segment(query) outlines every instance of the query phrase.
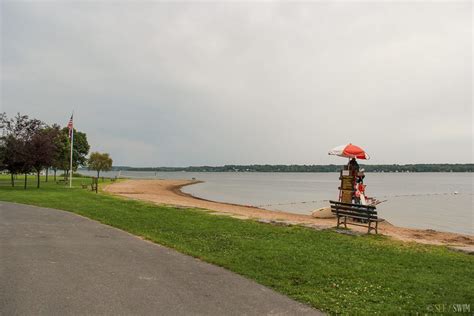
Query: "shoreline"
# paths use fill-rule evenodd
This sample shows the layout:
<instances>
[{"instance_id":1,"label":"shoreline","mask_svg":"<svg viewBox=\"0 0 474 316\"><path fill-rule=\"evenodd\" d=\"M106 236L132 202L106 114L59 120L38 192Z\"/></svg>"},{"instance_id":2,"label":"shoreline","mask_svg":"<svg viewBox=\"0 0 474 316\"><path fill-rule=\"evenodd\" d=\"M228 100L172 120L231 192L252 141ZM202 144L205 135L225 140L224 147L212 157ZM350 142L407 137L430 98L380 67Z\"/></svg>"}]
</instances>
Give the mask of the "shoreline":
<instances>
[{"instance_id":1,"label":"shoreline","mask_svg":"<svg viewBox=\"0 0 474 316\"><path fill-rule=\"evenodd\" d=\"M212 203L216 203L239 207L243 207L251 209L256 209L266 211L280 212L280 211L276 211L264 209L256 206L239 204L227 202L221 202L207 199L199 197L189 193L183 192L181 189L184 187L196 184L203 183L204 183L204 181L198 180L195 181L191 180L189 181L191 182L180 185L175 185L171 190L177 195L190 198L203 201ZM282 213L286 213L286 212L281 211L281 214ZM288 213L289 214L294 214L292 213Z\"/></svg>"},{"instance_id":2,"label":"shoreline","mask_svg":"<svg viewBox=\"0 0 474 316\"><path fill-rule=\"evenodd\" d=\"M182 187L204 182L202 181L168 179L164 180L136 179L127 179L127 180L108 185L104 188L105 192L128 198L152 202L157 204L181 207L206 209L217 215L225 215L240 219L251 219L269 223L274 222L285 224L302 225L316 229L327 229L335 226L335 219L319 219L308 215L268 210L252 206L221 202L204 199L181 191ZM398 227L384 221L379 224L379 233L401 241L411 241L426 244L444 245L463 248L469 248L472 252L474 249L474 236L448 232L442 232L429 229L417 229ZM366 233L364 227L349 226L352 231Z\"/></svg>"}]
</instances>

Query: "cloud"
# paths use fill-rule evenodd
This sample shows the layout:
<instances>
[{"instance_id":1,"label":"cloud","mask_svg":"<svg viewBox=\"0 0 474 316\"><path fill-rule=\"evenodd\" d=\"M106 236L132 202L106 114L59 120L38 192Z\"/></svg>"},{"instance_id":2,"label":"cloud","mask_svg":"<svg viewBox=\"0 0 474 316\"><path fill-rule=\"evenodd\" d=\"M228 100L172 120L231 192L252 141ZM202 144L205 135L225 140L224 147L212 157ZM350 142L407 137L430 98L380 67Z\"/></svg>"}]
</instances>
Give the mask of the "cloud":
<instances>
[{"instance_id":1,"label":"cloud","mask_svg":"<svg viewBox=\"0 0 474 316\"><path fill-rule=\"evenodd\" d=\"M467 2L341 3L235 3L71 2L2 2L2 56L1 107L10 114L21 111L51 122L65 123L73 107L76 112L77 126L88 134L94 149L108 150L118 165L189 165L239 163L334 163L340 162L326 155L328 149L342 143L351 141L367 147L375 163L450 162L472 162L472 53L471 4Z\"/></svg>"}]
</instances>

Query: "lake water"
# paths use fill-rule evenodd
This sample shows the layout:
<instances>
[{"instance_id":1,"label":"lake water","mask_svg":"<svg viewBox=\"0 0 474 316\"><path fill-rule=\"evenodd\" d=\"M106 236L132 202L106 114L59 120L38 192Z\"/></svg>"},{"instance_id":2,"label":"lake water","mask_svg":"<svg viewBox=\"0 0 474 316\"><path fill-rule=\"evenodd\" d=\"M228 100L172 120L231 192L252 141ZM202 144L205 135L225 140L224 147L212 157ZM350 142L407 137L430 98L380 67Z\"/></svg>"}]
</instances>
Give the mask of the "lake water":
<instances>
[{"instance_id":1,"label":"lake water","mask_svg":"<svg viewBox=\"0 0 474 316\"><path fill-rule=\"evenodd\" d=\"M387 201L377 206L380 216L398 226L448 231L474 235L473 212L473 182L474 178L472 173L367 173L364 182L367 186L367 195ZM328 206L328 199L338 200L339 173L202 173L180 172L141 172L123 171L120 176L136 178L187 179L195 178L205 182L198 184L184 187L183 191L202 198L216 201L257 206L273 210L307 214L317 208ZM109 172L105 176L115 176L118 172Z\"/></svg>"}]
</instances>

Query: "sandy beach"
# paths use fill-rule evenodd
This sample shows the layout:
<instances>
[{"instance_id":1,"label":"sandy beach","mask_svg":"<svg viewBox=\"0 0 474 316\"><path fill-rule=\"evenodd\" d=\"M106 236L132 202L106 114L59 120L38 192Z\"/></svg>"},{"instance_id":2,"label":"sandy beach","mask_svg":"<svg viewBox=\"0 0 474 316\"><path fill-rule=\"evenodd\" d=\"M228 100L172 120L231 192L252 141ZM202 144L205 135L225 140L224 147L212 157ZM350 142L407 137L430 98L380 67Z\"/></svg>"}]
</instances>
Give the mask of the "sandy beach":
<instances>
[{"instance_id":1,"label":"sandy beach","mask_svg":"<svg viewBox=\"0 0 474 316\"><path fill-rule=\"evenodd\" d=\"M241 205L211 201L192 196L181 191L182 187L198 183L198 181L180 180L126 180L106 186L103 191L116 195L128 198L152 202L159 204L210 210L215 214L220 214L242 219L252 219L264 221L270 221L311 226L320 229L335 227L336 223L336 219L320 219L314 218L309 215L298 214L267 210L250 206ZM385 221L379 224L379 233L403 241L411 241L428 244L446 245L467 248L471 249L474 248L474 237L472 236L445 232L441 232L429 229L414 229L399 227L393 225ZM350 225L350 229L355 231L366 232L366 228Z\"/></svg>"}]
</instances>

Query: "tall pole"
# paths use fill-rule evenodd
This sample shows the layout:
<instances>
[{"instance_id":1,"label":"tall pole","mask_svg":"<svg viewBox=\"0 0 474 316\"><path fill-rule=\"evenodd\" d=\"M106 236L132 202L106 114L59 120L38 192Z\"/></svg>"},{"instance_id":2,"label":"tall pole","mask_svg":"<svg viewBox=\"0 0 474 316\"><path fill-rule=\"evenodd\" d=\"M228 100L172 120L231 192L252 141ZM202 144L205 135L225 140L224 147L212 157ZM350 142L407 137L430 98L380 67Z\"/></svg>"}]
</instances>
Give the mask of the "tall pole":
<instances>
[{"instance_id":1,"label":"tall pole","mask_svg":"<svg viewBox=\"0 0 474 316\"><path fill-rule=\"evenodd\" d=\"M72 188L72 184L73 168L73 151L74 133L74 128L72 125L71 134L71 139L70 156L70 172L69 183L69 187Z\"/></svg>"}]
</instances>

